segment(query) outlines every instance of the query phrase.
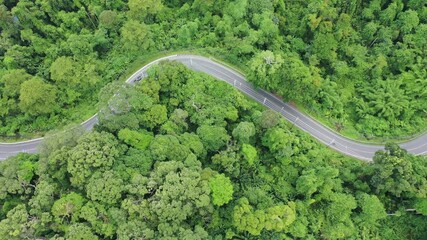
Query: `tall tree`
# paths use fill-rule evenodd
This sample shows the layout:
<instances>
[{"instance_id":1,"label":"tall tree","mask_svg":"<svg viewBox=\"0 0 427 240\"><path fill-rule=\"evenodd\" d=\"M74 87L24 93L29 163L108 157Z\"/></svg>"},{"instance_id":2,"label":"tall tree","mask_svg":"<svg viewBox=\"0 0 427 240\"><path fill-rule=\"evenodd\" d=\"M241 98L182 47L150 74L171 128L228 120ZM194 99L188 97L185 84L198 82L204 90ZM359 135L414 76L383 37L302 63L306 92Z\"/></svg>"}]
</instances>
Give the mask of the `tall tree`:
<instances>
[{"instance_id":1,"label":"tall tree","mask_svg":"<svg viewBox=\"0 0 427 240\"><path fill-rule=\"evenodd\" d=\"M233 131L232 133L233 137L243 143L248 143L250 142L250 138L254 136L255 134L255 125L251 122L240 122L237 126Z\"/></svg>"},{"instance_id":2,"label":"tall tree","mask_svg":"<svg viewBox=\"0 0 427 240\"><path fill-rule=\"evenodd\" d=\"M385 148L385 151L378 151L374 157L374 163L372 166L373 173L371 183L376 193L390 195L397 198L425 198L427 195L427 168L424 162L424 157L420 156L413 156L408 154L406 150L402 149L396 144L388 143Z\"/></svg>"},{"instance_id":3,"label":"tall tree","mask_svg":"<svg viewBox=\"0 0 427 240\"><path fill-rule=\"evenodd\" d=\"M163 6L162 2L161 1L151 0L129 0L128 4L129 8L129 10L128 14L132 20L133 19L143 21L150 21L152 17L156 15L158 12L162 10Z\"/></svg>"},{"instance_id":4,"label":"tall tree","mask_svg":"<svg viewBox=\"0 0 427 240\"><path fill-rule=\"evenodd\" d=\"M216 126L212 126L202 125L204 126L200 126L197 130L197 133L205 147L208 151L215 151L219 150L225 146L229 140L230 138L225 128Z\"/></svg>"},{"instance_id":5,"label":"tall tree","mask_svg":"<svg viewBox=\"0 0 427 240\"><path fill-rule=\"evenodd\" d=\"M149 30L147 26L146 25L135 20L130 20L125 23L121 29L122 43L124 48L128 49L130 51L139 51L148 49L150 46L152 41L149 36Z\"/></svg>"},{"instance_id":6,"label":"tall tree","mask_svg":"<svg viewBox=\"0 0 427 240\"><path fill-rule=\"evenodd\" d=\"M228 203L228 202L232 200L233 190L233 186L229 178L227 177L223 174L217 174L209 180L209 184L211 191L213 199L212 201L214 205L221 206Z\"/></svg>"},{"instance_id":7,"label":"tall tree","mask_svg":"<svg viewBox=\"0 0 427 240\"><path fill-rule=\"evenodd\" d=\"M251 81L255 83L255 84L268 90L272 90L277 88L279 70L284 62L284 60L280 54L269 51L264 51L257 53L249 63L250 71L248 78Z\"/></svg>"},{"instance_id":8,"label":"tall tree","mask_svg":"<svg viewBox=\"0 0 427 240\"><path fill-rule=\"evenodd\" d=\"M107 171L102 173L98 172L94 173L92 177L88 181L86 188L87 196L93 201L98 201L107 205L112 205L116 204L119 199L121 199L121 195L123 182L118 175L111 171Z\"/></svg>"},{"instance_id":9,"label":"tall tree","mask_svg":"<svg viewBox=\"0 0 427 240\"><path fill-rule=\"evenodd\" d=\"M40 115L52 113L58 110L59 104L57 101L57 91L55 87L45 82L41 79L36 77L24 82L21 86L19 100L20 100L19 105L22 111L31 115Z\"/></svg>"},{"instance_id":10,"label":"tall tree","mask_svg":"<svg viewBox=\"0 0 427 240\"><path fill-rule=\"evenodd\" d=\"M83 185L94 172L96 170L105 171L111 168L115 160L121 153L121 147L116 139L112 134L104 132L101 133L97 132L93 132L84 135L78 140L78 144L68 152L69 157L67 166L67 170L71 175L71 183L81 189Z\"/></svg>"}]
</instances>

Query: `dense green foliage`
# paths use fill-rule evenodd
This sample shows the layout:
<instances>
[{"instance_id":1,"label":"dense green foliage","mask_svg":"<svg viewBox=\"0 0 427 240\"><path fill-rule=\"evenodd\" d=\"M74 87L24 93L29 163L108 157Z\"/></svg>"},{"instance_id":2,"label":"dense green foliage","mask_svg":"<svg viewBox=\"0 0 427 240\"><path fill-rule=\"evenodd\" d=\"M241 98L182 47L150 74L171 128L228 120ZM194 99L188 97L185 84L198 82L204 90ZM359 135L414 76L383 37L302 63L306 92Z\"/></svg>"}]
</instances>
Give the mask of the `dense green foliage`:
<instances>
[{"instance_id":1,"label":"dense green foliage","mask_svg":"<svg viewBox=\"0 0 427 240\"><path fill-rule=\"evenodd\" d=\"M427 78L426 66L427 26L427 2L415 0L398 0L344 1L286 1L282 6L278 0L271 8L270 19L277 21L270 42L265 49L260 48L249 62L251 73L248 77L258 85L282 96L287 100L292 100L305 105L333 123L338 131L348 126L352 126L367 138L375 136L398 136L416 132L426 125L425 118Z\"/></svg>"},{"instance_id":2,"label":"dense green foliage","mask_svg":"<svg viewBox=\"0 0 427 240\"><path fill-rule=\"evenodd\" d=\"M273 112L265 110L224 84L187 70L182 65L166 63L152 70L149 79L134 87L109 84L97 99L101 87L119 78L131 61L152 52L191 48L205 48L224 55L232 62L247 66L247 76L250 81L289 100L302 104L335 123L338 129L354 127L367 138L374 136L393 136L417 132L425 125L427 77L427 2L418 0L373 0L369 1L207 0L128 0L96 1L0 0L0 135L8 136L48 130L81 118L80 111L100 101L103 106L97 130L82 136L76 131L46 142L39 155L22 154L0 163L0 239L19 239L45 237L56 239L204 239L208 238L299 239L427 239L427 167L425 158L412 156L394 145L388 145L386 151L377 153L372 164L358 162L328 151L305 134L293 129Z\"/></svg>"},{"instance_id":3,"label":"dense green foliage","mask_svg":"<svg viewBox=\"0 0 427 240\"><path fill-rule=\"evenodd\" d=\"M265 109L226 84L199 73L189 71L180 63L164 62L151 69L149 77L134 87L120 87L120 97L105 101L99 124L94 131L81 136L75 131L46 139L39 155L21 154L0 163L0 239L33 239L43 237L50 239L422 239L427 237L426 211L427 193L427 174L426 157L414 157L391 143L385 151L377 153L372 164L348 158L329 150L315 141L308 135L294 128L275 113ZM117 113L117 103L128 107ZM105 91L118 88L108 85ZM415 212L406 212L407 208L414 208Z\"/></svg>"},{"instance_id":4,"label":"dense green foliage","mask_svg":"<svg viewBox=\"0 0 427 240\"><path fill-rule=\"evenodd\" d=\"M0 0L0 135L8 136L48 130L72 121L82 120L82 115L90 109L95 113L96 94L102 86L120 77L130 62L142 55L160 51L194 48L201 48L225 57L230 61L247 67L249 79L261 87L304 105L335 125L337 129L356 128L364 137L405 135L416 132L426 125L425 120L427 78L426 67L427 4L421 0L373 0L369 1L327 0L235 0L189 0L128 0L94 1Z\"/></svg>"}]
</instances>

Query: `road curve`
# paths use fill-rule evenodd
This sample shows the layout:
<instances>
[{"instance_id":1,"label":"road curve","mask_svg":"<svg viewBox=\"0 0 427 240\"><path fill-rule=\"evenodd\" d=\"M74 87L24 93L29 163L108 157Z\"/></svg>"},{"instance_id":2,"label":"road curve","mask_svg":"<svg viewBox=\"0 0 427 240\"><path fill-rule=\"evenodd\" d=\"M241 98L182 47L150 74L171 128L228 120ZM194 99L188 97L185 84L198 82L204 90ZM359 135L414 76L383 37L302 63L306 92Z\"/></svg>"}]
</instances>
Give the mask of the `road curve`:
<instances>
[{"instance_id":1,"label":"road curve","mask_svg":"<svg viewBox=\"0 0 427 240\"><path fill-rule=\"evenodd\" d=\"M308 133L322 143L337 151L349 156L366 161L371 161L376 151L384 149L383 145L373 145L357 142L342 136L329 129L310 117L300 112L294 107L289 104L284 102L275 96L261 89L254 87L251 83L247 82L244 76L226 66L204 57L193 55L173 55L158 59L146 65L133 74L126 82L132 84L140 80L146 76L149 67L163 60L172 60L180 62L184 64L189 68L196 71L203 72L228 83L247 95L251 98L269 108L279 113L293 124L302 130ZM43 141L43 137L23 142L9 143L0 143L0 160L6 159L7 157L15 155L20 152L36 153L38 145ZM427 154L427 133L415 139L399 145L415 155ZM91 130L98 120L97 114L80 124L86 129Z\"/></svg>"}]
</instances>

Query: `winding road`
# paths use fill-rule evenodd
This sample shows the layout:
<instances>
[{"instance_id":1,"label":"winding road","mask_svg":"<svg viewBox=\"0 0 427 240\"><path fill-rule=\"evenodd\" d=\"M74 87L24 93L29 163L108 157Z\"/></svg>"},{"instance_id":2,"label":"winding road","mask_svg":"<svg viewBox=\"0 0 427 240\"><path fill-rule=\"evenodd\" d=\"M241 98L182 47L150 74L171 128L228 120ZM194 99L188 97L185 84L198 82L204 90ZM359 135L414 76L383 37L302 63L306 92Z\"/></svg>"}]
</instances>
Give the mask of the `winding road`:
<instances>
[{"instance_id":1,"label":"winding road","mask_svg":"<svg viewBox=\"0 0 427 240\"><path fill-rule=\"evenodd\" d=\"M228 83L258 102L271 109L279 113L289 121L302 130L308 133L322 143L337 151L349 156L366 161L371 161L376 151L383 149L385 146L360 143L342 136L338 134L306 115L300 112L294 107L289 104L284 102L270 93L255 87L245 79L243 75L211 59L194 55L173 55L158 59L146 65L133 74L126 82L132 84L140 80L146 76L146 72L149 67L163 60L174 60L182 63L192 70L203 72ZM0 143L0 160L3 160L20 152L36 153L38 145L43 141L43 137L31 140L13 143ZM413 140L400 144L401 147L416 155L427 154L427 133ZM94 116L80 124L86 129L91 130L98 120L97 115Z\"/></svg>"}]
</instances>

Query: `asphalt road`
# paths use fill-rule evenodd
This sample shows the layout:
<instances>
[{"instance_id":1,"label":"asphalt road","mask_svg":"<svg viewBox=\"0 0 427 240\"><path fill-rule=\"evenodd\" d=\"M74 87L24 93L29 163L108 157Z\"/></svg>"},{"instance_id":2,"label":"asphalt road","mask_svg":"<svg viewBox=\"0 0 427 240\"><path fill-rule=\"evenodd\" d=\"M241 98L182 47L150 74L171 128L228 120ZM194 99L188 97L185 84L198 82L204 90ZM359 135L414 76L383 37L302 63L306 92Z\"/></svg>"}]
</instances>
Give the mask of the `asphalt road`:
<instances>
[{"instance_id":1,"label":"asphalt road","mask_svg":"<svg viewBox=\"0 0 427 240\"><path fill-rule=\"evenodd\" d=\"M142 79L146 74L146 70L151 66L163 60L173 60L181 62L191 69L197 71L203 72L228 83L258 102L279 113L289 121L302 130L308 133L322 143L337 151L361 160L370 161L377 150L384 149L384 146L378 145L371 145L358 142L349 139L338 134L306 115L300 112L294 107L271 94L261 89L255 87L250 83L246 81L242 75L228 67L218 63L208 58L194 55L174 55L162 58L154 61L145 66L132 75L126 82L131 84ZM35 153L43 138L39 138L27 141L12 143L0 143L0 160L6 159L7 157L15 155L20 152L24 152ZM423 154L427 154L427 133L415 139L400 145L400 146L417 155ZM91 130L98 120L97 115L93 116L81 124L86 130Z\"/></svg>"}]
</instances>

